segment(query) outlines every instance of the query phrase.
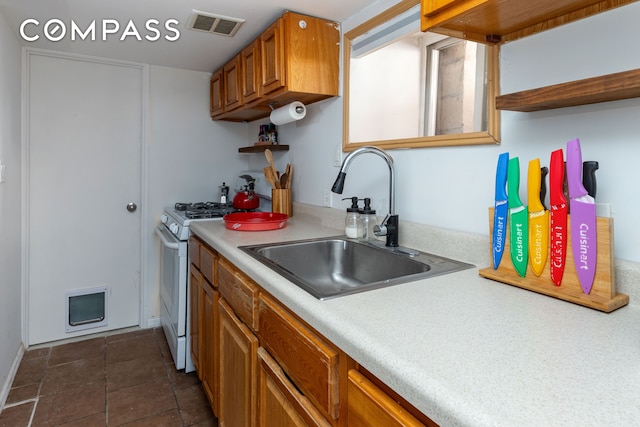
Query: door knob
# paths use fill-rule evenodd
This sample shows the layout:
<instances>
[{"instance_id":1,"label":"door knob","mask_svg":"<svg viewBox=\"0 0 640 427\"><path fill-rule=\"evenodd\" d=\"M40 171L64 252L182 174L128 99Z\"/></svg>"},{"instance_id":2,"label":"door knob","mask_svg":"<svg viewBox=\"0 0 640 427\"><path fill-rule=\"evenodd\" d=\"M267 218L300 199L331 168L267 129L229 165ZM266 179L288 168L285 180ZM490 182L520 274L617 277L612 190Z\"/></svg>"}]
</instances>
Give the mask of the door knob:
<instances>
[{"instance_id":1,"label":"door knob","mask_svg":"<svg viewBox=\"0 0 640 427\"><path fill-rule=\"evenodd\" d=\"M129 212L133 212L136 211L137 207L137 205L135 203L131 202L127 204L126 208Z\"/></svg>"}]
</instances>

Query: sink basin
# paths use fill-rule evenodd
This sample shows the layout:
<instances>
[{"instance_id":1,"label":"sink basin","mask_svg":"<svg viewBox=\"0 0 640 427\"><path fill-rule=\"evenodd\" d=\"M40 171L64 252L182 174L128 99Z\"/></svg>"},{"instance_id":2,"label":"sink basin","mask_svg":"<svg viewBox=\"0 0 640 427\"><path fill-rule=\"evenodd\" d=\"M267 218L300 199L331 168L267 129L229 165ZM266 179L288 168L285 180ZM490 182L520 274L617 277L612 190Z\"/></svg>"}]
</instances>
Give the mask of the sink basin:
<instances>
[{"instance_id":1,"label":"sink basin","mask_svg":"<svg viewBox=\"0 0 640 427\"><path fill-rule=\"evenodd\" d=\"M286 278L318 299L323 300L423 279L474 267L473 265L405 248L386 248L381 241L380 244L354 241L341 236L335 237L245 246L239 248Z\"/></svg>"}]
</instances>

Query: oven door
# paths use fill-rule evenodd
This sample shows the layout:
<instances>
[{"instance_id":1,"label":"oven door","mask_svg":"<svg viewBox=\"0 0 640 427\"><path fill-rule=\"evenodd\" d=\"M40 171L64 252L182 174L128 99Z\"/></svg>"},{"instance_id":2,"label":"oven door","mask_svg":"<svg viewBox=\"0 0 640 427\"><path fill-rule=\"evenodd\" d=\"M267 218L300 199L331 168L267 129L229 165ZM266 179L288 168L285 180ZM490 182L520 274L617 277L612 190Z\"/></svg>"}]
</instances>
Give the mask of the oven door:
<instances>
[{"instance_id":1,"label":"oven door","mask_svg":"<svg viewBox=\"0 0 640 427\"><path fill-rule=\"evenodd\" d=\"M161 240L160 292L161 302L161 322L177 369L185 369L187 322L187 242L178 240L165 226L161 225L154 230Z\"/></svg>"}]
</instances>

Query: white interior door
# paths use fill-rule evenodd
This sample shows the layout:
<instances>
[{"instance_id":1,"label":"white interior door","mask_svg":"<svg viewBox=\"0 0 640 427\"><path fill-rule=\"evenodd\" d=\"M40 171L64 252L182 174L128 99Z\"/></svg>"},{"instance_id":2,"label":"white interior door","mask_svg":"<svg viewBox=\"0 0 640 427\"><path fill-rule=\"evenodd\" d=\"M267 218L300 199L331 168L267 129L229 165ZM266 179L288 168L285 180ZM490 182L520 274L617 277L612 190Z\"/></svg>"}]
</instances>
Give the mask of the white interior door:
<instances>
[{"instance_id":1,"label":"white interior door","mask_svg":"<svg viewBox=\"0 0 640 427\"><path fill-rule=\"evenodd\" d=\"M27 189L28 235L27 249L28 341L33 344L136 325L140 322L141 222L141 199L144 69L139 66L71 57L54 56L40 52L29 52L27 56L27 161L28 185ZM107 326L69 333L65 333L65 291L108 286ZM139 207L133 213L127 210L127 203L134 203Z\"/></svg>"}]
</instances>

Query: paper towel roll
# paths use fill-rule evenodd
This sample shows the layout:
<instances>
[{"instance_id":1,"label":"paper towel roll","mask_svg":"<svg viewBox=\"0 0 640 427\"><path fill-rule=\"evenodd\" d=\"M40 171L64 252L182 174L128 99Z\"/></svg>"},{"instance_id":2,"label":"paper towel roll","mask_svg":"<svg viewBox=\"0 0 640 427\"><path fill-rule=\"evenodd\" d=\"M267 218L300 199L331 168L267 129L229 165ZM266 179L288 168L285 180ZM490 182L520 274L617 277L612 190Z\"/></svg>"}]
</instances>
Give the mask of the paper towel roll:
<instances>
[{"instance_id":1,"label":"paper towel roll","mask_svg":"<svg viewBox=\"0 0 640 427\"><path fill-rule=\"evenodd\" d=\"M298 101L293 102L271 112L270 117L271 122L276 125L280 125L290 123L301 119L305 117L306 113L306 108L304 104Z\"/></svg>"}]
</instances>

